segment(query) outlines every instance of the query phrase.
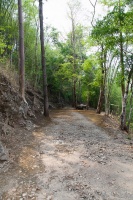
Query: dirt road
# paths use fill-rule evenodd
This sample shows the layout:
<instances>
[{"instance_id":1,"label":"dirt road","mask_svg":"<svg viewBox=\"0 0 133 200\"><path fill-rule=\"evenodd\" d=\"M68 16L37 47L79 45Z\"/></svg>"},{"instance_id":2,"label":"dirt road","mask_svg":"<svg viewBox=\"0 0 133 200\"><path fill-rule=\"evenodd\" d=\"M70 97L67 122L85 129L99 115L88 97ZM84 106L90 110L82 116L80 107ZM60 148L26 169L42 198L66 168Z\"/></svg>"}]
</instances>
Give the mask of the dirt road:
<instances>
[{"instance_id":1,"label":"dirt road","mask_svg":"<svg viewBox=\"0 0 133 200\"><path fill-rule=\"evenodd\" d=\"M30 132L21 133L21 143L18 138L18 144L16 144L16 153L14 153L14 158L5 171L0 174L0 199L7 200L68 200L80 200L84 199L91 200L133 200L133 146L132 142L122 135L120 131L114 131L112 128L112 134L103 128L96 125L90 120L92 115L87 111L82 112L71 110L62 110L58 111L52 111L52 117L50 121L41 121L38 127Z\"/></svg>"}]
</instances>

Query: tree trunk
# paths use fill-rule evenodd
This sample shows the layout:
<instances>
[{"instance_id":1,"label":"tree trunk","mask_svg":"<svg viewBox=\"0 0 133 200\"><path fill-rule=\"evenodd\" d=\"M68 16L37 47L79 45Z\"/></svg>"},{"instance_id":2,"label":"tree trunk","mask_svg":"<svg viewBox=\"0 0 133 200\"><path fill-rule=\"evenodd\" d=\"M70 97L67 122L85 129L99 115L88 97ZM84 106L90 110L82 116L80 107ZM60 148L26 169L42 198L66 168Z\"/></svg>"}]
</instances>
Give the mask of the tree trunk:
<instances>
[{"instance_id":1,"label":"tree trunk","mask_svg":"<svg viewBox=\"0 0 133 200\"><path fill-rule=\"evenodd\" d=\"M23 23L22 8L22 1L20 0L18 0L18 13L19 29L19 88L20 94L24 100L25 102L25 69L24 64L25 60L24 51L24 34Z\"/></svg>"},{"instance_id":2,"label":"tree trunk","mask_svg":"<svg viewBox=\"0 0 133 200\"><path fill-rule=\"evenodd\" d=\"M119 1L119 26L120 32L119 30L120 46L120 59L121 75L121 83L122 99L122 108L121 117L120 128L123 130L127 129L126 128L126 107L127 95L127 91L125 91L125 75L124 71L125 73L124 61L123 46L123 35L121 29L122 25L121 18L121 4L120 0Z\"/></svg>"},{"instance_id":3,"label":"tree trunk","mask_svg":"<svg viewBox=\"0 0 133 200\"><path fill-rule=\"evenodd\" d=\"M70 16L71 20L72 26L71 41L72 51L73 62L72 60L73 70L73 74L74 76L72 81L73 83L73 89L72 93L73 91L72 97L73 95L73 106L75 109L77 105L77 101L76 88L76 81L77 83L75 75L76 73L76 55L75 50L76 52L75 45L75 41L76 43L75 38L75 21L74 17L73 8L69 7L70 9L71 15L70 13L71 17Z\"/></svg>"},{"instance_id":4,"label":"tree trunk","mask_svg":"<svg viewBox=\"0 0 133 200\"><path fill-rule=\"evenodd\" d=\"M89 104L89 95L90 97L89 93L89 91L87 97L87 102L86 109L88 110L90 105Z\"/></svg>"},{"instance_id":5,"label":"tree trunk","mask_svg":"<svg viewBox=\"0 0 133 200\"><path fill-rule=\"evenodd\" d=\"M104 51L103 44L102 46L101 49L102 47L101 58L101 63L102 75L101 82L100 91L99 98L98 102L97 109L96 113L100 114L101 112L104 99L105 85L105 70L106 64L105 63L106 61L105 56L106 58Z\"/></svg>"},{"instance_id":6,"label":"tree trunk","mask_svg":"<svg viewBox=\"0 0 133 200\"><path fill-rule=\"evenodd\" d=\"M109 98L109 94L108 92L105 96L105 115L107 115L107 117L110 113L110 105Z\"/></svg>"},{"instance_id":7,"label":"tree trunk","mask_svg":"<svg viewBox=\"0 0 133 200\"><path fill-rule=\"evenodd\" d=\"M108 74L108 72L106 68L105 82L105 115L107 115L107 117L110 113L110 87L107 72Z\"/></svg>"},{"instance_id":8,"label":"tree trunk","mask_svg":"<svg viewBox=\"0 0 133 200\"><path fill-rule=\"evenodd\" d=\"M122 100L122 106L121 121L121 125L120 126L122 130L124 130L128 131L128 129L126 123L126 111L127 101L129 89L130 80L133 73L133 68L131 68L130 72L129 72L127 84L124 96Z\"/></svg>"},{"instance_id":9,"label":"tree trunk","mask_svg":"<svg viewBox=\"0 0 133 200\"><path fill-rule=\"evenodd\" d=\"M121 122L120 126L122 130L126 129L126 109L127 93L125 91L125 81L124 68L124 64L123 49L123 40L122 42L123 38L121 30L120 32L120 57L121 73L121 83L122 99L122 107L121 118Z\"/></svg>"},{"instance_id":10,"label":"tree trunk","mask_svg":"<svg viewBox=\"0 0 133 200\"><path fill-rule=\"evenodd\" d=\"M36 28L37 26L36 34L35 47L35 59L34 57L35 61L34 59L35 64L34 77L35 75L34 84L34 88L36 88L37 84L37 78L38 64L37 52L38 44L38 35L39 27L37 21L36 22Z\"/></svg>"},{"instance_id":11,"label":"tree trunk","mask_svg":"<svg viewBox=\"0 0 133 200\"><path fill-rule=\"evenodd\" d=\"M127 128L129 132L130 127L131 119L133 108L133 76L132 78L131 91L130 104L130 109L129 114Z\"/></svg>"},{"instance_id":12,"label":"tree trunk","mask_svg":"<svg viewBox=\"0 0 133 200\"><path fill-rule=\"evenodd\" d=\"M106 59L107 61L106 56L107 56L105 52L104 55L104 72L105 70L104 77L104 87L105 93L104 91L105 95L104 93L105 99L105 115L107 115L108 116L110 112L110 106L109 99L110 95L109 88L108 76L109 72L109 68L106 67Z\"/></svg>"},{"instance_id":13,"label":"tree trunk","mask_svg":"<svg viewBox=\"0 0 133 200\"><path fill-rule=\"evenodd\" d=\"M82 102L82 98L81 85L81 81L79 79L78 84L78 89L77 102L81 103Z\"/></svg>"},{"instance_id":14,"label":"tree trunk","mask_svg":"<svg viewBox=\"0 0 133 200\"><path fill-rule=\"evenodd\" d=\"M47 117L49 116L48 102L48 98L47 83L47 78L46 69L45 54L44 41L44 37L43 22L43 7L42 0L39 0L39 11L40 27L40 33L41 49L41 60L42 64L43 78L43 86L44 102L44 116Z\"/></svg>"},{"instance_id":15,"label":"tree trunk","mask_svg":"<svg viewBox=\"0 0 133 200\"><path fill-rule=\"evenodd\" d=\"M73 80L73 107L76 108L77 104L76 91L76 82L77 81Z\"/></svg>"},{"instance_id":16,"label":"tree trunk","mask_svg":"<svg viewBox=\"0 0 133 200\"><path fill-rule=\"evenodd\" d=\"M75 27L74 22L72 22L72 39L73 53L73 73L76 74L76 63L75 48L75 29L74 25ZM73 105L75 109L77 105L76 87L76 77L74 77L73 86Z\"/></svg>"},{"instance_id":17,"label":"tree trunk","mask_svg":"<svg viewBox=\"0 0 133 200\"><path fill-rule=\"evenodd\" d=\"M104 90L103 86L101 86L100 91L100 93L97 107L97 111L96 111L99 115L101 112L104 98Z\"/></svg>"}]
</instances>

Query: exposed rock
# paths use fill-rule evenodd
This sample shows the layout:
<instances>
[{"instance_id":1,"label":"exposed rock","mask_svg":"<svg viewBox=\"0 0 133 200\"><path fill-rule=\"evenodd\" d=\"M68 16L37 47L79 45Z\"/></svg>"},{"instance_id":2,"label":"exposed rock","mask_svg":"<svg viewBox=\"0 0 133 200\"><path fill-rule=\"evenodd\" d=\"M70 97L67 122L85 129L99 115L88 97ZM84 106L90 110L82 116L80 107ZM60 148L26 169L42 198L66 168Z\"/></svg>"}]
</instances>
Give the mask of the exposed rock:
<instances>
[{"instance_id":1,"label":"exposed rock","mask_svg":"<svg viewBox=\"0 0 133 200\"><path fill-rule=\"evenodd\" d=\"M8 161L9 159L8 152L4 147L0 141L0 161Z\"/></svg>"},{"instance_id":2,"label":"exposed rock","mask_svg":"<svg viewBox=\"0 0 133 200\"><path fill-rule=\"evenodd\" d=\"M27 85L28 89L26 89L26 94L25 94L27 102L24 102L19 94L18 88L12 85L10 81L4 75L0 73L0 123L4 123L1 125L0 126L0 133L2 132L5 134L7 134L7 132L10 132L10 126L15 128L15 124L19 125L19 121L24 120L28 120L32 118L36 118L36 113L41 113L41 112L43 108L43 104L42 99L43 99L39 91L35 91L35 89L31 87L33 86L28 86Z\"/></svg>"},{"instance_id":3,"label":"exposed rock","mask_svg":"<svg viewBox=\"0 0 133 200\"><path fill-rule=\"evenodd\" d=\"M12 134L13 132L13 128L7 124L5 123L3 123L1 130L1 134L5 135L5 136L9 134Z\"/></svg>"},{"instance_id":4,"label":"exposed rock","mask_svg":"<svg viewBox=\"0 0 133 200\"><path fill-rule=\"evenodd\" d=\"M34 128L34 124L29 120L26 120L26 129L29 130L33 129Z\"/></svg>"}]
</instances>

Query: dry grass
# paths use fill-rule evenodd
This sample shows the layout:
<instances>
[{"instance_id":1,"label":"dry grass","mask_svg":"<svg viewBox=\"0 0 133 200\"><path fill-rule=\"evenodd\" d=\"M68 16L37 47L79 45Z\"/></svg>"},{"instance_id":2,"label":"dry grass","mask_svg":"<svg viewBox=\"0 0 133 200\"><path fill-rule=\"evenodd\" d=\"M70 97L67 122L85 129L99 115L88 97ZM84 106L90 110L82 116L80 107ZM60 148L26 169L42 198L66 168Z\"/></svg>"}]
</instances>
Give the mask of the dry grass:
<instances>
[{"instance_id":1,"label":"dry grass","mask_svg":"<svg viewBox=\"0 0 133 200\"><path fill-rule=\"evenodd\" d=\"M17 90L19 89L18 85L19 87L19 77L17 71L12 67L11 69L10 64L7 60L6 62L0 62L0 74L4 75L15 89Z\"/></svg>"}]
</instances>

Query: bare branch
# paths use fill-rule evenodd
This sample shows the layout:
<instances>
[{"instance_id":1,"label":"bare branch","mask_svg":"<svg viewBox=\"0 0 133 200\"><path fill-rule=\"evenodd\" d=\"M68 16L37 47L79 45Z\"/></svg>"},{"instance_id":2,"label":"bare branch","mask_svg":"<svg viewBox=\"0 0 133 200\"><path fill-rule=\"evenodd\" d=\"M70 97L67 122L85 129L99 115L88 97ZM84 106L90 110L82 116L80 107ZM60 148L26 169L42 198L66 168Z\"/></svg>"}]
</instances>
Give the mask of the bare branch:
<instances>
[{"instance_id":1,"label":"bare branch","mask_svg":"<svg viewBox=\"0 0 133 200\"><path fill-rule=\"evenodd\" d=\"M92 27L94 27L93 22L95 15L96 5L98 0L96 0L94 4L93 4L91 0L89 0L89 1L93 8L93 14L91 22Z\"/></svg>"}]
</instances>

